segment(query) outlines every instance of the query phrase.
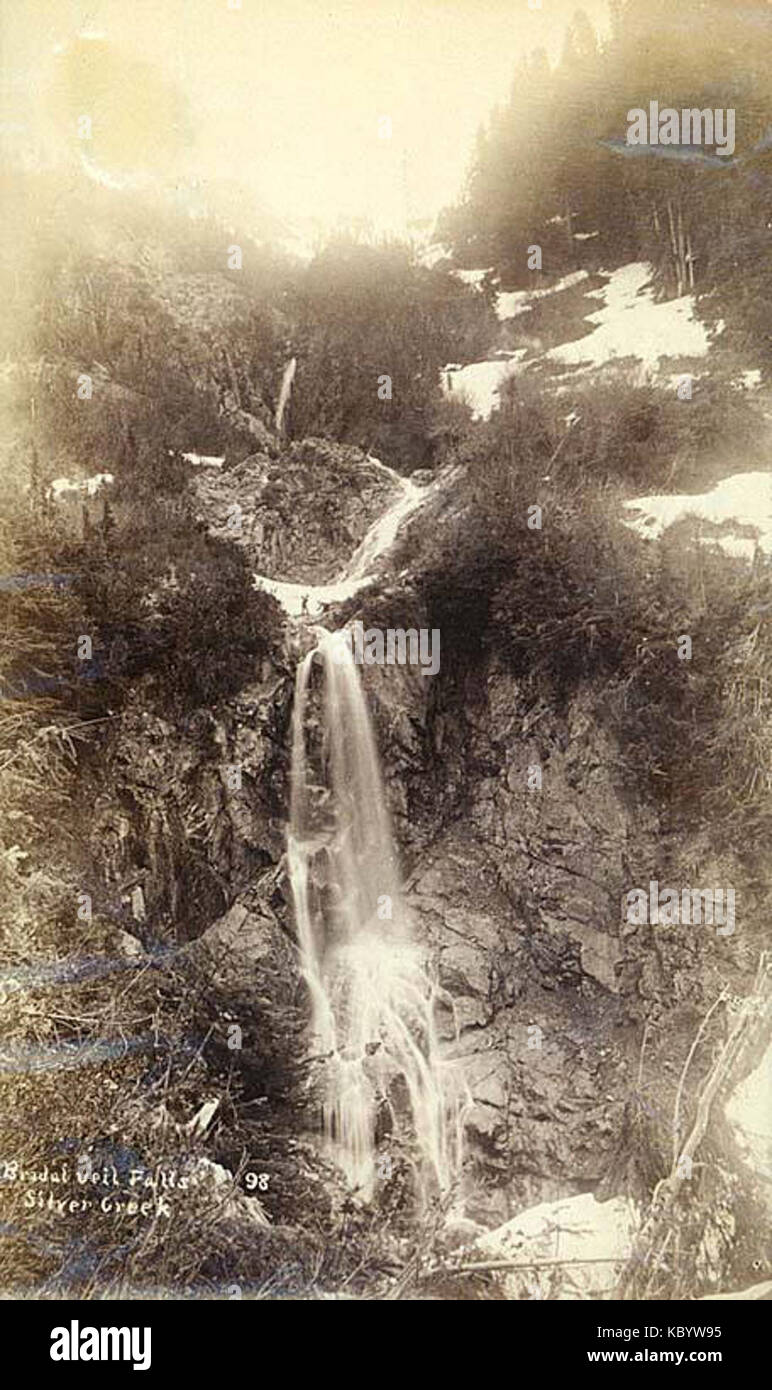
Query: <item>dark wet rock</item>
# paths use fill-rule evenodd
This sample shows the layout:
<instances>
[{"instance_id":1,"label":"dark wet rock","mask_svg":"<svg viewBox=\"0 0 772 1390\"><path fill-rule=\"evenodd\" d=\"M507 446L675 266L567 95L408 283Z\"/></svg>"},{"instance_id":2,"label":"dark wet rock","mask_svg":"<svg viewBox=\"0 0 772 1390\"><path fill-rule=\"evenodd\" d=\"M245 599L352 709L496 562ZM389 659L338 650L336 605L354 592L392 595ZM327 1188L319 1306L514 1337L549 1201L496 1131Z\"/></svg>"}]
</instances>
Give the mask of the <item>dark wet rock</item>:
<instances>
[{"instance_id":1,"label":"dark wet rock","mask_svg":"<svg viewBox=\"0 0 772 1390\"><path fill-rule=\"evenodd\" d=\"M212 534L228 538L244 546L256 571L270 578L308 584L322 583L334 577L355 551L372 522L383 512L395 491L387 473L358 449L322 439L307 439L284 446L278 457L261 449L231 469L202 471L194 478L200 518L206 521Z\"/></svg>"},{"instance_id":2,"label":"dark wet rock","mask_svg":"<svg viewBox=\"0 0 772 1390\"><path fill-rule=\"evenodd\" d=\"M278 863L284 851L284 819L287 791L287 732L292 685L283 672L268 668L264 678L215 710L202 710L174 725L142 708L139 698L127 708L106 755L94 794L87 890L93 893L95 912L137 936L147 948L196 938L224 913L232 901L267 867Z\"/></svg>"},{"instance_id":3,"label":"dark wet rock","mask_svg":"<svg viewBox=\"0 0 772 1390\"><path fill-rule=\"evenodd\" d=\"M480 1207L480 1194L470 1196L487 1221L503 1219L523 1205L595 1185L613 1156L627 1075L624 1047L614 1044L614 1030L624 1042L624 1020L618 1003L604 1003L604 989L590 976L583 986L580 959L574 956L574 971L562 980L544 973L555 964L534 950L534 933L502 890L484 845L458 830L438 838L409 881L408 901L418 932L432 950L439 988L437 1019L445 1056L458 1062L471 1097L466 1119L473 1166L488 1173L487 1199Z\"/></svg>"},{"instance_id":4,"label":"dark wet rock","mask_svg":"<svg viewBox=\"0 0 772 1390\"><path fill-rule=\"evenodd\" d=\"M213 983L220 988L240 991L250 982L259 983L262 990L270 989L273 1003L294 998L299 976L297 951L294 943L280 924L275 914L264 904L247 905L249 894L246 900L237 901L188 948L188 959L194 959L205 968Z\"/></svg>"}]
</instances>

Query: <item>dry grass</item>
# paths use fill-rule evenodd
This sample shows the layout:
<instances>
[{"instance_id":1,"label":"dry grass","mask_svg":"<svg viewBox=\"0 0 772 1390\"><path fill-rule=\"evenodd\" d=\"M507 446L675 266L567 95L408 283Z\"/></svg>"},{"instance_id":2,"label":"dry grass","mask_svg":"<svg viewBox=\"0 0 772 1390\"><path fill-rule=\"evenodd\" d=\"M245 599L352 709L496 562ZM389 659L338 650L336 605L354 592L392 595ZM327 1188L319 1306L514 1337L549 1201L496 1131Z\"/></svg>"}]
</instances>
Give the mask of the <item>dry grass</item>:
<instances>
[{"instance_id":1,"label":"dry grass","mask_svg":"<svg viewBox=\"0 0 772 1390\"><path fill-rule=\"evenodd\" d=\"M706 1286L706 1272L699 1262L708 1242L720 1249L724 1232L735 1233L737 1223L733 1206L739 1209L743 1196L737 1192L737 1184L723 1184L720 1201L711 1202L706 1170L713 1170L721 1181L722 1161L731 1167L712 1129L717 1105L730 1095L757 1059L760 1047L767 1046L772 1035L772 960L762 953L752 989L729 1020L724 1041L717 1049L693 1096L688 1126L683 1131L681 1111L687 1074L715 1012L729 1001L728 991L722 991L703 1018L685 1062L676 1094L673 1119L673 1156L670 1172L657 1183L627 1266L620 1277L616 1296L628 1299L683 1298ZM713 1267L708 1288L715 1287L722 1272L731 1281L729 1244L722 1255L726 1271Z\"/></svg>"}]
</instances>

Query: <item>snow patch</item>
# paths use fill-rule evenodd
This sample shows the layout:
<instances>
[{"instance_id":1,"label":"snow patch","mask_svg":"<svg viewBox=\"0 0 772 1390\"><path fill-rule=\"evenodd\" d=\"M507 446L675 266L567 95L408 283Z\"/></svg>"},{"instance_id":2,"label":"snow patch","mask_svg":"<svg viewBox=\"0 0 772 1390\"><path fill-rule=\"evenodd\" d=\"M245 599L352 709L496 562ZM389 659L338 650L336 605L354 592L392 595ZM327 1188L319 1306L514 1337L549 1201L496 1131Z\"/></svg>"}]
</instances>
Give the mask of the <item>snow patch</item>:
<instances>
[{"instance_id":1,"label":"snow patch","mask_svg":"<svg viewBox=\"0 0 772 1390\"><path fill-rule=\"evenodd\" d=\"M756 390L761 387L762 379L762 373L760 369L749 369L740 374L736 384L742 389L749 391Z\"/></svg>"},{"instance_id":2,"label":"snow patch","mask_svg":"<svg viewBox=\"0 0 772 1390\"><path fill-rule=\"evenodd\" d=\"M480 287L486 276L491 273L491 268L486 269L456 270L455 269L450 272L453 276L468 286L476 287Z\"/></svg>"},{"instance_id":3,"label":"snow patch","mask_svg":"<svg viewBox=\"0 0 772 1390\"><path fill-rule=\"evenodd\" d=\"M81 480L72 480L65 477L61 477L53 480L46 491L47 498L57 502L69 496L86 495L92 498L102 486L114 483L114 476L110 473L100 473L89 478Z\"/></svg>"},{"instance_id":4,"label":"snow patch","mask_svg":"<svg viewBox=\"0 0 772 1390\"><path fill-rule=\"evenodd\" d=\"M496 307L497 316L502 321L530 310L531 302L551 296L571 288L589 278L589 271L579 270L563 277L553 285L540 289L503 292L499 294Z\"/></svg>"},{"instance_id":5,"label":"snow patch","mask_svg":"<svg viewBox=\"0 0 772 1390\"><path fill-rule=\"evenodd\" d=\"M499 393L502 383L516 371L518 363L526 353L526 347L515 350L509 357L469 364L453 371L446 368L442 378L447 398L460 398L470 405L475 419L487 419L499 402Z\"/></svg>"},{"instance_id":6,"label":"snow patch","mask_svg":"<svg viewBox=\"0 0 772 1390\"><path fill-rule=\"evenodd\" d=\"M772 473L750 472L732 475L722 480L709 493L690 495L669 494L641 497L626 502L624 507L641 515L624 523L644 539L658 540L670 526L687 517L717 526L733 522L756 531L757 540L742 536L701 537L702 544L717 544L727 555L752 560L757 546L765 555L772 555Z\"/></svg>"},{"instance_id":7,"label":"snow patch","mask_svg":"<svg viewBox=\"0 0 772 1390\"><path fill-rule=\"evenodd\" d=\"M586 298L600 300L603 306L586 317L593 330L582 338L557 345L542 354L540 341L533 339L530 345L540 355L533 359L572 366L577 376L631 358L637 363L630 379L641 384L654 378L662 359L706 357L712 343L706 327L695 316L694 296L689 295L659 303L654 302L653 267L645 262L633 262L612 272L598 271L607 281L600 288L586 291ZM520 348L506 360L496 357L491 360L469 364L457 371L447 366L441 375L446 396L460 396L468 401L476 418L488 418L497 404L502 382L515 371L527 348ZM502 322L532 310L534 302L572 288L590 279L587 269L569 273L548 288L499 293L496 312ZM459 272L480 279L487 271ZM713 333L720 333L725 325L718 323ZM671 380L678 384L683 380L683 373Z\"/></svg>"},{"instance_id":8,"label":"snow patch","mask_svg":"<svg viewBox=\"0 0 772 1390\"><path fill-rule=\"evenodd\" d=\"M449 258L451 254L450 248L440 243L433 243L420 252L418 259L421 265L428 269L432 269L440 262Z\"/></svg>"},{"instance_id":9,"label":"snow patch","mask_svg":"<svg viewBox=\"0 0 772 1390\"><path fill-rule=\"evenodd\" d=\"M611 1297L623 1266L630 1258L640 1219L639 1213L633 1202L621 1195L600 1204L592 1193L584 1193L562 1200L544 1203L522 1212L504 1225L485 1234L476 1243L475 1250L494 1260L510 1260L525 1267L508 1273L503 1281L506 1295L511 1299L557 1298L561 1300L607 1299ZM528 1259L538 1263L526 1268Z\"/></svg>"},{"instance_id":10,"label":"snow patch","mask_svg":"<svg viewBox=\"0 0 772 1390\"><path fill-rule=\"evenodd\" d=\"M769 1098L772 1093L772 1047L768 1047L758 1067L741 1082L726 1104L725 1113L745 1161L756 1173L772 1184L772 1115L770 1111Z\"/></svg>"},{"instance_id":11,"label":"snow patch","mask_svg":"<svg viewBox=\"0 0 772 1390\"><path fill-rule=\"evenodd\" d=\"M193 452L187 452L182 454L182 459L196 467L203 466L221 468L225 462L225 456L203 456Z\"/></svg>"},{"instance_id":12,"label":"snow patch","mask_svg":"<svg viewBox=\"0 0 772 1390\"><path fill-rule=\"evenodd\" d=\"M656 304L651 280L654 270L647 262L633 262L611 273L607 285L588 293L588 298L602 299L605 307L587 317L595 326L594 331L586 337L551 348L546 356L552 360L571 365L587 363L599 367L615 359L635 357L654 373L661 358L706 356L711 344L706 327L694 317L694 298L690 295Z\"/></svg>"}]
</instances>

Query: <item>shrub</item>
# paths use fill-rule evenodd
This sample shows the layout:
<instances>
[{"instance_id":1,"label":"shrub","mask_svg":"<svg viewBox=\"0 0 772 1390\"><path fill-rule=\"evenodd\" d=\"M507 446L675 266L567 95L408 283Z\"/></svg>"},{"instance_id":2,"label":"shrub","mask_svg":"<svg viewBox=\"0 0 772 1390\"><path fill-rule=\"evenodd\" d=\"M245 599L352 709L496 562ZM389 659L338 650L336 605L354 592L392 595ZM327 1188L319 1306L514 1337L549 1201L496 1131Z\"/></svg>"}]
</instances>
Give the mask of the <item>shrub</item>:
<instances>
[{"instance_id":1,"label":"shrub","mask_svg":"<svg viewBox=\"0 0 772 1390\"><path fill-rule=\"evenodd\" d=\"M228 697L256 675L257 662L274 651L281 638L281 613L273 597L255 590L245 554L232 543L210 537L196 527L184 506L180 513L162 513L162 525L147 514L132 513L80 580L79 589L97 637L99 667L117 699L138 678L146 675L162 709L184 711Z\"/></svg>"},{"instance_id":2,"label":"shrub","mask_svg":"<svg viewBox=\"0 0 772 1390\"><path fill-rule=\"evenodd\" d=\"M471 360L487 352L498 328L488 298L441 270L430 271L412 262L408 250L399 244L374 247L341 242L330 247L311 264L298 289L295 307L299 363L291 416L295 436L322 434L375 451L405 471L435 462L437 454L433 437L434 411L441 401L438 372L451 356ZM391 398L379 398L379 378L391 377Z\"/></svg>"},{"instance_id":3,"label":"shrub","mask_svg":"<svg viewBox=\"0 0 772 1390\"><path fill-rule=\"evenodd\" d=\"M621 476L642 485L663 484L675 441L680 438L681 456L705 464L724 396L719 386L696 414L649 388L584 388L570 396L548 397L535 379L517 378L501 411L470 435L468 468L461 505L427 545L430 558L419 577L429 625L442 627L444 668L464 691L463 673L478 666L485 649L494 650L518 678L525 704L545 699L560 709L588 681L602 691L602 709L641 792L686 824L710 820L718 834L743 848L770 828L769 791L772 781L772 741L769 736L772 653L762 617L772 598L772 580L764 569L747 572L698 548L691 530L650 550L623 525ZM756 416L733 397L733 417L750 436L757 427ZM692 637L693 660L678 659L679 635ZM528 527L529 506L542 507L542 529ZM580 418L571 430L565 426L570 404ZM415 553L421 520L408 541Z\"/></svg>"}]
</instances>

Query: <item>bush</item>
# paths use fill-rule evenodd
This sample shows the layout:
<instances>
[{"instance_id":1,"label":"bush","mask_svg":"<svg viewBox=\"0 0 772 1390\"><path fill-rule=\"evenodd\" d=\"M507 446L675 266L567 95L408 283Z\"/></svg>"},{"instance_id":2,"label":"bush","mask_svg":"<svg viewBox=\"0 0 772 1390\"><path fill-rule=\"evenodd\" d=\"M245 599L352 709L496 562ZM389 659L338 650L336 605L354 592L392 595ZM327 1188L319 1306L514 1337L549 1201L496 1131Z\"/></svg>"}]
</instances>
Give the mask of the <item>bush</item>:
<instances>
[{"instance_id":1,"label":"bush","mask_svg":"<svg viewBox=\"0 0 772 1390\"><path fill-rule=\"evenodd\" d=\"M258 662L275 651L281 639L281 612L271 595L255 590L245 554L232 543L207 536L183 507L179 513L162 511L160 523L147 514L131 514L83 574L78 588L97 639L94 644L99 670L111 689L111 698L120 700L131 682L146 676L159 708L173 714L226 698L256 676Z\"/></svg>"},{"instance_id":2,"label":"bush","mask_svg":"<svg viewBox=\"0 0 772 1390\"><path fill-rule=\"evenodd\" d=\"M430 561L418 578L429 625L442 628L444 669L464 689L463 673L478 666L485 651L495 651L519 680L525 705L544 700L563 708L586 682L602 691L602 707L629 771L644 795L686 825L712 821L717 834L743 848L770 830L772 649L761 617L772 599L772 580L766 570L748 572L697 547L692 528L650 550L623 525L624 478L640 486L663 486L677 440L684 459L707 465L725 396L719 386L693 414L683 404L645 387L581 387L574 395L548 398L537 381L517 377L501 412L469 435L465 499L439 533L443 540L427 539ZM731 417L750 435L757 427L756 416L733 396ZM678 659L680 634L692 637L693 660ZM541 529L528 527L529 507L542 507ZM580 420L569 430L565 418L572 404Z\"/></svg>"},{"instance_id":3,"label":"bush","mask_svg":"<svg viewBox=\"0 0 772 1390\"><path fill-rule=\"evenodd\" d=\"M482 433L477 472L502 467L502 446L516 453L518 483L532 468L534 484L547 473L564 488L591 480L599 484L619 480L640 491L688 490L695 481L702 480L714 461L720 463L725 473L727 458L747 466L747 456L762 447L765 436L764 417L722 378L694 382L692 401L680 401L675 391L649 383L637 384L621 369L589 382L555 383L539 369L523 372L508 379L502 393L502 406Z\"/></svg>"},{"instance_id":4,"label":"bush","mask_svg":"<svg viewBox=\"0 0 772 1390\"><path fill-rule=\"evenodd\" d=\"M293 435L324 435L374 451L405 472L437 461L433 413L441 401L438 371L451 358L474 359L487 352L499 327L487 297L440 270L430 271L412 262L407 248L394 244L378 248L341 242L330 247L311 264L298 290L294 312L297 320L298 370L290 415ZM391 397L381 400L378 387L385 375L391 378Z\"/></svg>"}]
</instances>

